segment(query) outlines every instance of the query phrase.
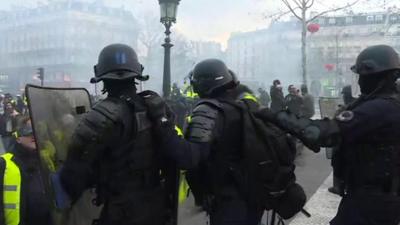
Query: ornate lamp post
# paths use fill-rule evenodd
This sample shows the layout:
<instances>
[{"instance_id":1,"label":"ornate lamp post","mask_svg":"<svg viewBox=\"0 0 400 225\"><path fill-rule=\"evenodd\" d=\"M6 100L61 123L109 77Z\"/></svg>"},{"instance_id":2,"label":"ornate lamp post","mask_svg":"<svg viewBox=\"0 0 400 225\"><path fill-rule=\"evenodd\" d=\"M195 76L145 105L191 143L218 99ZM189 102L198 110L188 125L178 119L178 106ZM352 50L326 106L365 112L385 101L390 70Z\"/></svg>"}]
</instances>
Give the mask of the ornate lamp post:
<instances>
[{"instance_id":1,"label":"ornate lamp post","mask_svg":"<svg viewBox=\"0 0 400 225\"><path fill-rule=\"evenodd\" d=\"M165 34L166 35L165 42L162 46L163 46L165 50L164 59L163 83L163 96L167 98L170 96L171 88L171 77L170 54L170 50L172 46L170 36L171 32L170 29L175 22L176 24L176 18L178 6L180 0L159 0L161 16L160 22L164 25L166 29Z\"/></svg>"}]
</instances>

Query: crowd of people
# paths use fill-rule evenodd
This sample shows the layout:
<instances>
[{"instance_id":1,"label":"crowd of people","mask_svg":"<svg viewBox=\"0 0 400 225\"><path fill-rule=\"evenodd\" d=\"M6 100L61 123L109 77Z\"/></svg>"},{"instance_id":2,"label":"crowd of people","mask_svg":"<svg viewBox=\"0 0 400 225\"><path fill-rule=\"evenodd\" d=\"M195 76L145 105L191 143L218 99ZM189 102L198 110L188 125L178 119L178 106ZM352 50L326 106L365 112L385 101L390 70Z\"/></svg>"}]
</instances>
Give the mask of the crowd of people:
<instances>
[{"instance_id":1,"label":"crowd of people","mask_svg":"<svg viewBox=\"0 0 400 225\"><path fill-rule=\"evenodd\" d=\"M54 157L44 158L43 149L37 149L30 116L22 96L5 95L1 102L3 110L0 123L3 141L7 153L0 157L0 175L3 179L0 202L0 224L10 225L63 224L82 224L82 218L88 218L87 211L74 208L87 192L94 189L97 196L78 206L96 205L102 207L94 224L105 225L154 225L177 224L177 196L180 170L186 170L185 175L195 198L195 203L208 213L211 225L259 225L265 210L273 210L285 220L301 211L306 201L305 191L296 182L292 135L313 151L318 153L321 147L335 147L332 164L335 176L340 183L337 192L343 197L331 225L397 225L400 221L400 169L399 165L400 155L399 131L400 121L399 95L396 83L400 76L400 58L393 48L383 45L369 47L361 52L352 70L360 75L359 82L362 95L354 100L347 88L342 91L346 104L333 118L314 119L314 97L308 93L307 86L303 85L298 89L293 85L288 85L288 94L284 97L281 81L274 80L269 94L260 87L258 97L247 86L240 84L237 75L220 59L207 59L197 63L190 73L190 85L181 89L174 83L170 97L164 99L151 90L137 93L135 81L149 79L142 74L143 69L134 50L125 44L112 44L101 50L91 83L103 82L106 98L97 102L91 109L79 107L67 112L62 119L67 125L78 113L82 119L70 135L65 128L52 133L67 143L64 161L50 162L53 167L45 183L38 161L58 159ZM57 143L48 141L45 146L51 146L53 154L58 155ZM55 104L67 108L68 100ZM51 195L43 185L50 185ZM79 217L69 218L71 211ZM125 55L122 61L114 55Z\"/></svg>"},{"instance_id":2,"label":"crowd of people","mask_svg":"<svg viewBox=\"0 0 400 225\"><path fill-rule=\"evenodd\" d=\"M288 110L301 117L312 118L315 113L315 101L314 96L310 94L306 85L301 85L300 89L296 88L296 86L292 84L288 86L288 93L285 97L280 80L274 80L270 89L270 94L265 89L261 87L257 89L258 93L255 92L245 85L246 91L253 94L261 105L270 108L272 111L277 112L283 110ZM193 106L195 106L199 96L192 93L191 86L186 85L182 88L177 85L177 83L173 83L169 104L177 114L178 124L182 126L184 123L184 118L190 113Z\"/></svg>"},{"instance_id":3,"label":"crowd of people","mask_svg":"<svg viewBox=\"0 0 400 225\"><path fill-rule=\"evenodd\" d=\"M23 95L19 95L13 96L8 93L6 94L1 94L0 97L0 134L2 138L3 147L7 152L12 148L12 136L14 132L16 127L17 119L19 116L26 115L28 111L26 102L24 99Z\"/></svg>"}]
</instances>

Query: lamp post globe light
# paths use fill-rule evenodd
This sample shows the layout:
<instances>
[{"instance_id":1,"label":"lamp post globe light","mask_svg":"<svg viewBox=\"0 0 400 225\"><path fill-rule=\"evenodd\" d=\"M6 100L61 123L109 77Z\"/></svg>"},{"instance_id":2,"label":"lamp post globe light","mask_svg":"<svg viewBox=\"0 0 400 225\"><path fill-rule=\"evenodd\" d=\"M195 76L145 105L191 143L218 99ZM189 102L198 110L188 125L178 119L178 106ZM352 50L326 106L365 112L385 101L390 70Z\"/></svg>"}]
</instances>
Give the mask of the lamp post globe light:
<instances>
[{"instance_id":1,"label":"lamp post globe light","mask_svg":"<svg viewBox=\"0 0 400 225\"><path fill-rule=\"evenodd\" d=\"M170 96L171 86L171 77L170 54L170 50L172 46L170 36L171 32L170 29L173 23L176 23L176 19L177 11L180 0L159 0L160 10L160 22L164 25L166 29L165 34L166 35L165 42L162 46L165 48L164 55L164 60L163 83L163 96L167 98Z\"/></svg>"}]
</instances>

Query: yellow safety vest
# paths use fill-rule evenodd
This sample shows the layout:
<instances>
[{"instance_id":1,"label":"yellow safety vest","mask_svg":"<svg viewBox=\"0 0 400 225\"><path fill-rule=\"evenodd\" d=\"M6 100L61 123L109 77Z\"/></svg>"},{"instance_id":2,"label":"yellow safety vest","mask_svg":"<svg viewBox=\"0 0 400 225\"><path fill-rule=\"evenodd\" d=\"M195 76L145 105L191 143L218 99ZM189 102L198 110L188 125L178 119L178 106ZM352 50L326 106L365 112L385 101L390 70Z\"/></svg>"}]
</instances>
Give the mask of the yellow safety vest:
<instances>
[{"instance_id":1,"label":"yellow safety vest","mask_svg":"<svg viewBox=\"0 0 400 225\"><path fill-rule=\"evenodd\" d=\"M180 172L179 183L178 197L178 201L179 203L183 203L187 198L189 190L189 186L186 180L185 175L186 171L181 170ZM182 137L184 136L182 130L177 126L175 126L175 131L177 132L178 136Z\"/></svg>"},{"instance_id":2,"label":"yellow safety vest","mask_svg":"<svg viewBox=\"0 0 400 225\"><path fill-rule=\"evenodd\" d=\"M6 165L5 166L3 182L3 200L5 220L5 225L18 225L20 222L20 212L21 180L21 176L19 168L12 160L13 155L11 153L7 153L1 156L5 161Z\"/></svg>"},{"instance_id":3,"label":"yellow safety vest","mask_svg":"<svg viewBox=\"0 0 400 225\"><path fill-rule=\"evenodd\" d=\"M253 101L257 103L258 103L258 101L257 97L256 97L250 93L246 92L244 93L240 96L240 99L245 99Z\"/></svg>"}]
</instances>

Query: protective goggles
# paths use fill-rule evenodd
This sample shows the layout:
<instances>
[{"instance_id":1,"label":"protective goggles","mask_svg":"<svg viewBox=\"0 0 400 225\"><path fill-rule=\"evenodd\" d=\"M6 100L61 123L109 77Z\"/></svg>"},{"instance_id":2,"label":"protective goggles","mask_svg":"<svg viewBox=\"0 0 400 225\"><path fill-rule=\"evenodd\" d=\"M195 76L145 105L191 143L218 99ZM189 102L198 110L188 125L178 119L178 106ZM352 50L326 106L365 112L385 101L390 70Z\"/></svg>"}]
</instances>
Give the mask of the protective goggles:
<instances>
[{"instance_id":1,"label":"protective goggles","mask_svg":"<svg viewBox=\"0 0 400 225\"><path fill-rule=\"evenodd\" d=\"M33 131L32 126L28 125L26 125L22 127L13 133L16 138L21 137L31 136L33 135Z\"/></svg>"}]
</instances>

